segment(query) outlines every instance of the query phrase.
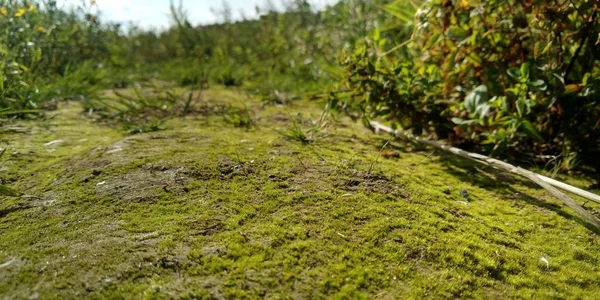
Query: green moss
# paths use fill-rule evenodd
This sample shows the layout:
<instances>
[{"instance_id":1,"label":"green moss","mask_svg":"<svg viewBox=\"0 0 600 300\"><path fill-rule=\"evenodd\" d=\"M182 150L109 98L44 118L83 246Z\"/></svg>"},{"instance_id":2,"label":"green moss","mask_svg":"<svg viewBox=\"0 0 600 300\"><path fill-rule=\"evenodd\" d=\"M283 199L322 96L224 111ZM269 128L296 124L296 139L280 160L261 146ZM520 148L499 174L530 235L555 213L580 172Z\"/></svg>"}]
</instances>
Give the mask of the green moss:
<instances>
[{"instance_id":1,"label":"green moss","mask_svg":"<svg viewBox=\"0 0 600 300\"><path fill-rule=\"evenodd\" d=\"M13 154L7 158L2 178L21 191L38 198L4 199L0 202L0 264L14 260L0 269L0 294L23 299L37 294L42 299L65 298L179 298L183 299L264 297L337 298L532 298L592 298L600 292L597 281L600 240L573 212L528 183L446 155L411 149L411 145L393 142L401 157L386 159L377 153L386 140L344 119L325 128L314 144L304 145L284 138L276 131L288 127L287 112L302 111L306 118L318 119L320 112L316 105L300 101L293 106L261 108L261 104L230 90L214 89L205 94L209 103L245 105L253 112L256 126L248 130L234 128L218 115L191 116L166 122L166 131L125 137L118 131L81 118L75 103L56 111L54 117L42 122L17 124L31 129L31 134L3 136ZM466 204L459 194L460 189L467 189L471 197ZM586 178L569 178L573 183L586 184ZM540 260L542 256L549 260L549 266Z\"/></svg>"}]
</instances>

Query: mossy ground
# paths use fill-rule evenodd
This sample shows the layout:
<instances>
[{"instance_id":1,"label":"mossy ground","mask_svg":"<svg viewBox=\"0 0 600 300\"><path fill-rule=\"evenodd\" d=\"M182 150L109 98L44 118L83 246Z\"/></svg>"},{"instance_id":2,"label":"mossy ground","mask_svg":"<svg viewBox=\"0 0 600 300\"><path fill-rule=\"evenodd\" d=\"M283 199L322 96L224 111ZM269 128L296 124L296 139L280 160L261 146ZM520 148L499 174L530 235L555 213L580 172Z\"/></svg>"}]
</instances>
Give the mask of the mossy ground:
<instances>
[{"instance_id":1,"label":"mossy ground","mask_svg":"<svg viewBox=\"0 0 600 300\"><path fill-rule=\"evenodd\" d=\"M20 298L60 299L73 298L171 299L224 298L557 298L595 299L600 293L600 237L572 212L532 184L453 157L392 140L384 157L379 154L388 137L377 136L349 120L330 118L314 143L307 145L285 138L277 131L289 127L289 113L302 112L305 119L317 120L322 111L315 103L299 102L282 107L266 106L235 91L216 88L205 92L205 106L221 104L248 105L256 126L238 129L219 115L203 114L170 120L165 131L129 136L123 135L121 130L98 124L83 115L78 104L70 103L51 113L45 121L15 123L24 133L3 134L3 140L8 150L3 160L2 181L33 197L0 199L0 296L5 299ZM470 202L465 202L458 191L468 190ZM562 178L582 186L586 179Z\"/></svg>"}]
</instances>

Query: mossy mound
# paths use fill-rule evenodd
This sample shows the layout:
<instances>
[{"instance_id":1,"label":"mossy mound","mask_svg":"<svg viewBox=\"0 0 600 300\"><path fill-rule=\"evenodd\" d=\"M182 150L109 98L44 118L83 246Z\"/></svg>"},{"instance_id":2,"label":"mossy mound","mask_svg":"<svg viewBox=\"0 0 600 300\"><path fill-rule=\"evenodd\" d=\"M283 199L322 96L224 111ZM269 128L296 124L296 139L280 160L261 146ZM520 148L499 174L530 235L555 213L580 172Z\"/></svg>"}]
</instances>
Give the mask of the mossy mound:
<instances>
[{"instance_id":1,"label":"mossy mound","mask_svg":"<svg viewBox=\"0 0 600 300\"><path fill-rule=\"evenodd\" d=\"M28 133L7 133L2 136L9 150L3 159L2 181L31 197L0 199L0 294L5 298L63 299L67 298L182 299L215 298L583 298L593 299L600 294L600 237L568 209L531 184L451 156L392 141L381 154L386 137L377 136L349 120L333 118L324 123L314 142L306 145L284 137L279 133L290 125L289 112L302 112L305 120L317 120L322 112L314 103L299 102L283 107L261 107L261 103L231 90L215 89L205 92L206 103L247 105L256 126L239 129L224 116L204 114L167 121L165 131L126 136L121 131L90 121L75 102L62 107L43 121L14 124ZM585 185L585 178L561 178L577 185ZM468 199L462 198L460 190L468 190Z\"/></svg>"}]
</instances>

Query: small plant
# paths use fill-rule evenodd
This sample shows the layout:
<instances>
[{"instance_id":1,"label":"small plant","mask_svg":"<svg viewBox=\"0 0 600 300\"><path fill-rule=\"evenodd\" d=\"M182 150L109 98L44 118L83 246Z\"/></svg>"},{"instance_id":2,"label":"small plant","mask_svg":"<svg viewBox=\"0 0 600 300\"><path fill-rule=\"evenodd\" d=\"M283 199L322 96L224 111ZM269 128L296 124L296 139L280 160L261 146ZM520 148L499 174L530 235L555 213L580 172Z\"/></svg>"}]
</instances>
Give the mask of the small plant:
<instances>
[{"instance_id":1,"label":"small plant","mask_svg":"<svg viewBox=\"0 0 600 300\"><path fill-rule=\"evenodd\" d=\"M234 125L236 127L240 127L249 128L255 125L255 123L252 117L250 110L245 106L242 108L234 108L230 106L226 111L225 115L223 116L225 121L230 124Z\"/></svg>"},{"instance_id":2,"label":"small plant","mask_svg":"<svg viewBox=\"0 0 600 300\"><path fill-rule=\"evenodd\" d=\"M367 172L367 174L371 174L375 165L378 161L380 157L381 157L383 152L386 148L389 143L389 140L387 140L384 144L380 150L378 155L376 159L372 162Z\"/></svg>"},{"instance_id":3,"label":"small plant","mask_svg":"<svg viewBox=\"0 0 600 300\"><path fill-rule=\"evenodd\" d=\"M189 93L183 109L182 114L183 116L187 115L190 111L192 106L193 98L193 93ZM201 99L202 97L202 91L201 89L198 95L198 99Z\"/></svg>"},{"instance_id":4,"label":"small plant","mask_svg":"<svg viewBox=\"0 0 600 300\"><path fill-rule=\"evenodd\" d=\"M183 71L179 79L179 84L183 86L194 86L199 85L201 89L205 88L208 83L209 74L205 69L199 68L188 68Z\"/></svg>"},{"instance_id":5,"label":"small plant","mask_svg":"<svg viewBox=\"0 0 600 300\"><path fill-rule=\"evenodd\" d=\"M242 68L240 71L239 66L237 70L235 66L228 66L224 68L217 74L216 79L217 82L227 87L237 87L242 86L245 76L245 72Z\"/></svg>"},{"instance_id":6,"label":"small plant","mask_svg":"<svg viewBox=\"0 0 600 300\"><path fill-rule=\"evenodd\" d=\"M315 142L317 136L326 125L325 121L329 111L329 103L323 111L320 118L317 122L307 121L311 124L310 128L306 130L302 128L302 124L305 123L301 113L298 114L296 118L290 115L291 122L287 129L279 132L283 136L290 139L302 142L303 144L307 144Z\"/></svg>"},{"instance_id":7,"label":"small plant","mask_svg":"<svg viewBox=\"0 0 600 300\"><path fill-rule=\"evenodd\" d=\"M138 134L145 133L160 131L166 129L163 125L166 120L154 120L146 121L138 123L127 122L122 126L128 135Z\"/></svg>"},{"instance_id":8,"label":"small plant","mask_svg":"<svg viewBox=\"0 0 600 300\"><path fill-rule=\"evenodd\" d=\"M164 124L167 120L177 115L184 115L190 113L192 104L194 98L191 92L187 96L168 90L164 92L150 91L144 93L136 87L131 90L126 92L120 91L113 91L115 97L110 97L103 99L85 101L86 110L94 115L101 121L111 124L120 125L129 134L134 134L158 131L165 129Z\"/></svg>"},{"instance_id":9,"label":"small plant","mask_svg":"<svg viewBox=\"0 0 600 300\"><path fill-rule=\"evenodd\" d=\"M309 138L309 136L304 130L301 125L302 119L300 112L296 118L290 115L291 122L287 129L283 131L279 131L280 134L287 138L298 141L302 142L304 144L310 144L313 140Z\"/></svg>"}]
</instances>

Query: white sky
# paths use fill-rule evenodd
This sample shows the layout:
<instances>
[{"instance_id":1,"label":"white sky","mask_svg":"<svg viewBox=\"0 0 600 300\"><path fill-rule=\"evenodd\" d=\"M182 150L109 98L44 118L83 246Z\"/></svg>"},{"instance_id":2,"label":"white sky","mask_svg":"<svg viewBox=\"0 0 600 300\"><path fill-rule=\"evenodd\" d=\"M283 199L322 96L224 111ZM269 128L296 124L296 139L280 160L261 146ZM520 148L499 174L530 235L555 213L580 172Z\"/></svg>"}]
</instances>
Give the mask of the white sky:
<instances>
[{"instance_id":1,"label":"white sky","mask_svg":"<svg viewBox=\"0 0 600 300\"><path fill-rule=\"evenodd\" d=\"M132 21L136 24L144 28L163 28L169 26L169 18L168 16L170 0L95 0L101 12L101 19L105 21L115 21L125 23ZM212 12L211 8L220 10L222 6L222 0L183 0L183 7L189 12L190 20L193 24L202 24L213 23L219 21L219 17ZM234 19L239 18L242 12L248 17L252 17L256 15L255 6L264 4L266 0L229 0L227 1L232 9ZM72 5L79 5L84 1L88 3L91 0L57 0L59 6L63 5L66 8ZM310 2L317 7L323 7L328 4L332 4L336 2L335 0L310 0ZM281 0L271 0L274 4L279 5ZM176 5L180 0L175 0Z\"/></svg>"}]
</instances>

